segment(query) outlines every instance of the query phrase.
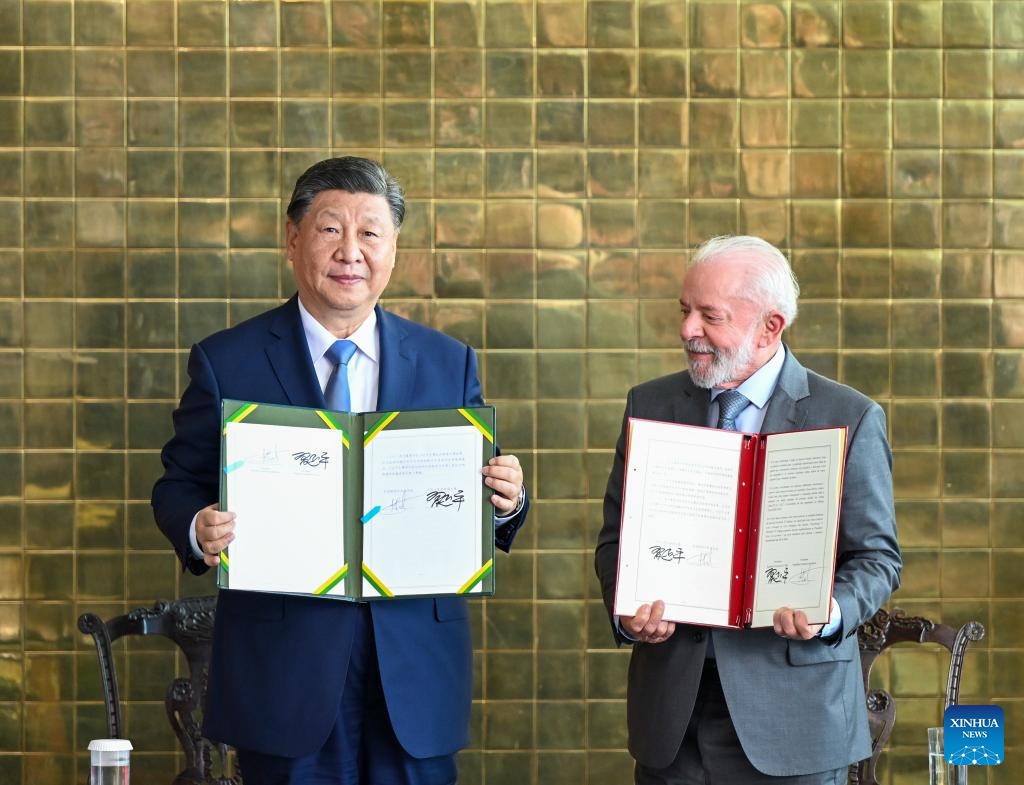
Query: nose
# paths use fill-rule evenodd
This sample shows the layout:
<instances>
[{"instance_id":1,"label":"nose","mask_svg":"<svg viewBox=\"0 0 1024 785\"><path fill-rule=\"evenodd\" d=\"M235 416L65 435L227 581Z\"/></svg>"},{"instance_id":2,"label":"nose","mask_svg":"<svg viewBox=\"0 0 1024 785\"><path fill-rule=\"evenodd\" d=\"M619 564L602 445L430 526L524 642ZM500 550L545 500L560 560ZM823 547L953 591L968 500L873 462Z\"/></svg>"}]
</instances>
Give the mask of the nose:
<instances>
[{"instance_id":1,"label":"nose","mask_svg":"<svg viewBox=\"0 0 1024 785\"><path fill-rule=\"evenodd\" d=\"M680 329L679 333L682 340L686 341L702 336L702 328L699 315L696 311L691 311L690 313L681 315Z\"/></svg>"},{"instance_id":2,"label":"nose","mask_svg":"<svg viewBox=\"0 0 1024 785\"><path fill-rule=\"evenodd\" d=\"M356 232L344 232L338 239L333 255L335 261L343 263L357 263L363 260L363 256Z\"/></svg>"}]
</instances>

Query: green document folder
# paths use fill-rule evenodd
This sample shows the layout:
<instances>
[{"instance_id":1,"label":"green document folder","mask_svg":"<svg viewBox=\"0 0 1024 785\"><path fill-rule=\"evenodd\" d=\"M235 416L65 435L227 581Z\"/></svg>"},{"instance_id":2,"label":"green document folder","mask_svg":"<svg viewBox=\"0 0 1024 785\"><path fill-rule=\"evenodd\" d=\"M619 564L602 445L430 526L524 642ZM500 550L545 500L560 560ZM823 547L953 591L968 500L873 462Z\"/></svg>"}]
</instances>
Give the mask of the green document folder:
<instances>
[{"instance_id":1,"label":"green document folder","mask_svg":"<svg viewBox=\"0 0 1024 785\"><path fill-rule=\"evenodd\" d=\"M222 554L218 574L219 588L316 596L346 600L373 600L416 596L493 595L494 513L480 469L494 454L494 407L363 413L348 413L225 399L222 406L221 509L237 513L235 539Z\"/></svg>"}]
</instances>

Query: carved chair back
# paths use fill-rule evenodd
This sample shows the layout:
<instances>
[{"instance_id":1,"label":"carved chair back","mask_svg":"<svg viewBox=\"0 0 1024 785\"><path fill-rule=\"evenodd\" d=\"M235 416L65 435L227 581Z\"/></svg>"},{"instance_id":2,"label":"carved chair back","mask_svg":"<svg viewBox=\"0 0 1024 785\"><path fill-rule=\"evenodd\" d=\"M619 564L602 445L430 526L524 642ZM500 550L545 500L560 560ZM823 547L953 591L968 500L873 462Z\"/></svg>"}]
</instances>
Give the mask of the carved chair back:
<instances>
[{"instance_id":1,"label":"carved chair back","mask_svg":"<svg viewBox=\"0 0 1024 785\"><path fill-rule=\"evenodd\" d=\"M228 775L228 747L211 742L202 735L200 718L206 689L210 659L215 602L214 595L159 602L151 608L140 608L105 621L91 613L84 613L77 619L80 631L93 637L99 662L106 714L107 730L110 738L121 738L124 730L117 676L111 646L118 639L128 636L161 636L173 642L185 656L189 672L187 677L173 677L164 698L167 715L184 754L185 768L175 776L171 785L241 785L240 775Z\"/></svg>"},{"instance_id":2,"label":"carved chair back","mask_svg":"<svg viewBox=\"0 0 1024 785\"><path fill-rule=\"evenodd\" d=\"M858 630L861 664L866 690L867 709L872 740L872 756L850 768L849 785L879 785L876 771L879 758L892 732L896 716L896 705L894 696L884 689L871 689L870 684L871 668L880 654L892 645L903 643L938 644L950 652L950 662L944 699L944 708L958 703L962 672L967 646L972 642L980 641L985 635L984 625L971 620L958 628L922 617L909 617L900 608L894 608L891 613L882 608ZM963 777L952 785L967 785L965 767L956 767Z\"/></svg>"}]
</instances>

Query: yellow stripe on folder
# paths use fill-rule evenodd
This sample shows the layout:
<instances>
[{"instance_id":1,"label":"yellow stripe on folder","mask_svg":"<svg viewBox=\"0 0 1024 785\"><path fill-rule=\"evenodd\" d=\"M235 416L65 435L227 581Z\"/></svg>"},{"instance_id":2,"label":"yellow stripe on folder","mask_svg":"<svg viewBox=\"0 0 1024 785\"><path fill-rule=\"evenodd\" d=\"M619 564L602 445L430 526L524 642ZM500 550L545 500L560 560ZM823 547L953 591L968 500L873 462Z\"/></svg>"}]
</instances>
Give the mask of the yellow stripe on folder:
<instances>
[{"instance_id":1,"label":"yellow stripe on folder","mask_svg":"<svg viewBox=\"0 0 1024 785\"><path fill-rule=\"evenodd\" d=\"M383 416L364 436L364 446L368 445L373 438L396 418L400 413L399 411L395 411Z\"/></svg>"},{"instance_id":2,"label":"yellow stripe on folder","mask_svg":"<svg viewBox=\"0 0 1024 785\"><path fill-rule=\"evenodd\" d=\"M331 429L340 431L342 436L342 441L345 448L349 448L350 444L347 436L345 432L333 419L328 413L317 409L316 413L327 425Z\"/></svg>"},{"instance_id":3,"label":"yellow stripe on folder","mask_svg":"<svg viewBox=\"0 0 1024 785\"><path fill-rule=\"evenodd\" d=\"M394 597L393 593L372 571L364 562L361 569L364 577L382 597Z\"/></svg>"},{"instance_id":4,"label":"yellow stripe on folder","mask_svg":"<svg viewBox=\"0 0 1024 785\"><path fill-rule=\"evenodd\" d=\"M494 440L493 434L488 426L473 413L468 410L463 408L459 408L458 411L482 433L487 440L493 444Z\"/></svg>"},{"instance_id":5,"label":"yellow stripe on folder","mask_svg":"<svg viewBox=\"0 0 1024 785\"><path fill-rule=\"evenodd\" d=\"M493 559L490 559L477 571L473 575L473 576L457 590L458 595L466 593L476 586L493 568Z\"/></svg>"},{"instance_id":6,"label":"yellow stripe on folder","mask_svg":"<svg viewBox=\"0 0 1024 785\"><path fill-rule=\"evenodd\" d=\"M226 434L226 424L234 422L239 422L247 417L258 408L258 404L254 403L249 403L239 408L225 419L224 424L224 431Z\"/></svg>"},{"instance_id":7,"label":"yellow stripe on folder","mask_svg":"<svg viewBox=\"0 0 1024 785\"><path fill-rule=\"evenodd\" d=\"M226 551L223 551L218 554L220 566L224 568L227 572L229 569L229 561L228 556Z\"/></svg>"},{"instance_id":8,"label":"yellow stripe on folder","mask_svg":"<svg viewBox=\"0 0 1024 785\"><path fill-rule=\"evenodd\" d=\"M326 594L337 585L340 581L344 579L348 572L348 564L346 563L327 580L312 592L316 595L322 595Z\"/></svg>"}]
</instances>

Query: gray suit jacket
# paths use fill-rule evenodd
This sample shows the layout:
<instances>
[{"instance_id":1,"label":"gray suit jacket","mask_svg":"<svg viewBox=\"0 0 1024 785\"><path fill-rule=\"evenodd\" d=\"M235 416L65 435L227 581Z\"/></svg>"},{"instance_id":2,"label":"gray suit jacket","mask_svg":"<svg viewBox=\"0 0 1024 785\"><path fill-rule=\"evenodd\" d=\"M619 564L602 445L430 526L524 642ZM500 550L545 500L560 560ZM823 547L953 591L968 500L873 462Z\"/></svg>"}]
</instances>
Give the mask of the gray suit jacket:
<instances>
[{"instance_id":1,"label":"gray suit jacket","mask_svg":"<svg viewBox=\"0 0 1024 785\"><path fill-rule=\"evenodd\" d=\"M859 392L805 369L788 350L775 392L770 399L763 424L763 433L845 425L848 429L847 456L838 540L834 596L841 609L843 625L835 640L792 641L777 637L771 628L736 630L677 625L675 634L663 644L635 644L629 667L627 709L630 753L642 764L657 768L668 766L677 754L694 706L709 635L714 635L714 650L724 694L742 747L755 768L772 776L792 776L840 768L871 755L856 633L857 627L883 605L898 585L901 561L896 535L890 456L883 409ZM697 387L685 371L643 383L630 391L604 503L604 521L596 551L596 567L607 609L612 614L617 567L627 419L633 417L706 426L710 392Z\"/></svg>"}]
</instances>

